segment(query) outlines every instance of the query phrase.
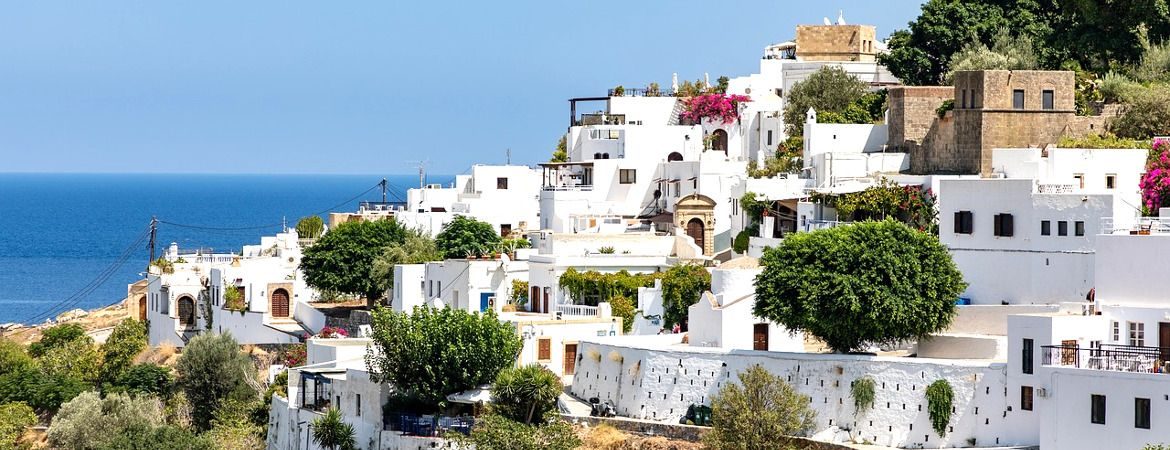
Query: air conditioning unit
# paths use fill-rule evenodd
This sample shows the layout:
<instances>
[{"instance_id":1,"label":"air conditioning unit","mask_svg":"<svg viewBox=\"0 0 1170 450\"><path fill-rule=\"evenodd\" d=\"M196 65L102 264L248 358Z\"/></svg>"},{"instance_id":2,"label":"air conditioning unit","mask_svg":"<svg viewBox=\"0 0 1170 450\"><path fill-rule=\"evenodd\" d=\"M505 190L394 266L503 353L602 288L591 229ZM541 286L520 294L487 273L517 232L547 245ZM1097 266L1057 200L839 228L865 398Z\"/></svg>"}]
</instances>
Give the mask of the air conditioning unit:
<instances>
[{"instance_id":1,"label":"air conditioning unit","mask_svg":"<svg viewBox=\"0 0 1170 450\"><path fill-rule=\"evenodd\" d=\"M1046 389L1044 388L1037 388L1035 392L1037 397L1043 398L1047 398L1048 397L1048 393Z\"/></svg>"}]
</instances>

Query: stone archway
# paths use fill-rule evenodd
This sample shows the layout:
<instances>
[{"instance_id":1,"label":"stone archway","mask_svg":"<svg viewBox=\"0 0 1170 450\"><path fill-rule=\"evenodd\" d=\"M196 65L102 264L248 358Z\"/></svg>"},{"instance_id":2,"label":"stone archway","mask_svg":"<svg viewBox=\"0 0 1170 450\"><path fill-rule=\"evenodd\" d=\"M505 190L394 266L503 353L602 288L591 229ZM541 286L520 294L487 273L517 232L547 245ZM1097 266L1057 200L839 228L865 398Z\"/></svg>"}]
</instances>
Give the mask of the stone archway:
<instances>
[{"instance_id":1,"label":"stone archway","mask_svg":"<svg viewBox=\"0 0 1170 450\"><path fill-rule=\"evenodd\" d=\"M716 129L711 134L711 150L724 152L726 154L728 151L728 135L727 131L720 129Z\"/></svg>"},{"instance_id":2,"label":"stone archway","mask_svg":"<svg viewBox=\"0 0 1170 450\"><path fill-rule=\"evenodd\" d=\"M675 205L674 214L674 222L676 226L685 230L687 234L692 237L705 255L711 256L715 254L714 243L714 213L715 201L705 196L698 194L692 194L678 200Z\"/></svg>"}]
</instances>

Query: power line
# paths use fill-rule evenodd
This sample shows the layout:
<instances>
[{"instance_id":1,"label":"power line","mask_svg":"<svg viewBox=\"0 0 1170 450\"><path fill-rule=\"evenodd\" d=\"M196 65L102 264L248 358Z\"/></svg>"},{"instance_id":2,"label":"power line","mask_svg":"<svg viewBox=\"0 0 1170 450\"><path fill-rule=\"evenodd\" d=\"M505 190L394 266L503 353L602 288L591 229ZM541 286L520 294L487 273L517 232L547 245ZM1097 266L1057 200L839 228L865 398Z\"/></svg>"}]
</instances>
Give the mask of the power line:
<instances>
[{"instance_id":1,"label":"power line","mask_svg":"<svg viewBox=\"0 0 1170 450\"><path fill-rule=\"evenodd\" d=\"M284 221L263 225L236 227L221 227L197 225L183 224L159 219L157 223L183 228L207 231L245 231L276 228L284 225ZM382 185L381 181L364 191L342 202L320 211L307 215L320 215L335 210L340 207L352 203Z\"/></svg>"}]
</instances>

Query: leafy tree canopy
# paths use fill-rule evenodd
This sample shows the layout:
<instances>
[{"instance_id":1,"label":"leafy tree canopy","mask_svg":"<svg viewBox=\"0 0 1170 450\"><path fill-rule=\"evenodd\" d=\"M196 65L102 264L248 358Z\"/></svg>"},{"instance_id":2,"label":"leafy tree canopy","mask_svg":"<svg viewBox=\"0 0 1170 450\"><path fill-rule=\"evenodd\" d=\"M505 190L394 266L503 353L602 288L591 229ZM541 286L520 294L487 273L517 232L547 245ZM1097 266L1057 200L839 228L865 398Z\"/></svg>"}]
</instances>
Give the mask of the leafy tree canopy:
<instances>
[{"instance_id":1,"label":"leafy tree canopy","mask_svg":"<svg viewBox=\"0 0 1170 450\"><path fill-rule=\"evenodd\" d=\"M810 75L805 80L795 83L789 92L784 112L784 118L788 135L803 135L803 127L806 112L811 108L818 112L818 121L827 112L832 119L833 114L844 114L847 108L867 93L868 85L849 74L841 67L825 66Z\"/></svg>"},{"instance_id":2,"label":"leafy tree canopy","mask_svg":"<svg viewBox=\"0 0 1170 450\"><path fill-rule=\"evenodd\" d=\"M460 215L455 217L451 222L447 223L436 237L435 242L439 250L445 258L463 258L474 255L478 256L487 254L499 248L501 238L492 225L469 217Z\"/></svg>"},{"instance_id":3,"label":"leafy tree canopy","mask_svg":"<svg viewBox=\"0 0 1170 450\"><path fill-rule=\"evenodd\" d=\"M993 43L990 48L981 42L975 41L968 44L952 56L948 70L944 76L944 81L949 84L953 82L954 73L958 71L981 70L1030 70L1039 68L1039 64L1032 40L1026 36L1012 36L1007 28L1000 28L992 38Z\"/></svg>"},{"instance_id":4,"label":"leafy tree canopy","mask_svg":"<svg viewBox=\"0 0 1170 450\"><path fill-rule=\"evenodd\" d=\"M566 135L562 135L558 143L551 156L550 161L554 163L568 162L567 145Z\"/></svg>"},{"instance_id":5,"label":"leafy tree canopy","mask_svg":"<svg viewBox=\"0 0 1170 450\"><path fill-rule=\"evenodd\" d=\"M370 275L373 281L383 293L393 288L394 274L394 266L400 264L416 264L431 261L438 261L443 259L443 255L437 248L435 240L417 230L411 229L407 231L403 243L390 245L384 249L383 253L376 258L372 265Z\"/></svg>"},{"instance_id":6,"label":"leafy tree canopy","mask_svg":"<svg viewBox=\"0 0 1170 450\"><path fill-rule=\"evenodd\" d=\"M35 425L37 422L37 417L33 409L26 404L17 402L0 404L0 449L12 449L25 448L18 445L18 443L28 427Z\"/></svg>"},{"instance_id":7,"label":"leafy tree canopy","mask_svg":"<svg viewBox=\"0 0 1170 450\"><path fill-rule=\"evenodd\" d=\"M154 396L133 396L125 394L109 394L104 399L95 391L89 391L81 394L63 405L53 419L48 432L49 441L57 448L82 449L94 449L102 447L124 430L131 427L154 427L162 424L163 410L161 402Z\"/></svg>"},{"instance_id":8,"label":"leafy tree canopy","mask_svg":"<svg viewBox=\"0 0 1170 450\"><path fill-rule=\"evenodd\" d=\"M761 260L764 269L756 280L756 296L755 315L783 324L790 329L811 333L836 351L847 352L863 348L866 344L884 344L922 337L946 328L955 314L955 301L966 287L961 275L946 249L935 237L890 220L879 222L866 222L789 236L779 246L768 249Z\"/></svg>"},{"instance_id":9,"label":"leafy tree canopy","mask_svg":"<svg viewBox=\"0 0 1170 450\"><path fill-rule=\"evenodd\" d=\"M229 334L204 333L193 338L184 349L177 363L178 385L186 395L192 406L192 419L196 427L201 430L209 430L214 413L225 401L233 399L248 400L255 398L258 394L248 383L247 378L253 376L254 368L250 358L240 351L239 343Z\"/></svg>"},{"instance_id":10,"label":"leafy tree canopy","mask_svg":"<svg viewBox=\"0 0 1170 450\"><path fill-rule=\"evenodd\" d=\"M1109 125L1111 132L1122 138L1146 140L1156 136L1162 136L1170 134L1170 86L1146 89L1143 95L1137 96L1131 103L1125 106L1120 117L1113 120Z\"/></svg>"},{"instance_id":11,"label":"leafy tree canopy","mask_svg":"<svg viewBox=\"0 0 1170 450\"><path fill-rule=\"evenodd\" d=\"M809 398L796 392L794 388L778 376L772 374L760 366L755 365L738 374L739 383L726 383L712 399L712 429L702 438L706 447L715 450L747 449L781 450L789 448L787 443L776 438L780 436L807 435L815 425L816 414L809 406Z\"/></svg>"},{"instance_id":12,"label":"leafy tree canopy","mask_svg":"<svg viewBox=\"0 0 1170 450\"><path fill-rule=\"evenodd\" d=\"M133 426L120 431L110 442L103 446L99 450L212 450L216 448L212 441L206 437L199 436L188 430L177 426L165 425L157 427Z\"/></svg>"},{"instance_id":13,"label":"leafy tree canopy","mask_svg":"<svg viewBox=\"0 0 1170 450\"><path fill-rule=\"evenodd\" d=\"M114 390L123 390L130 393L139 394L151 394L166 399L171 395L174 389L174 378L169 369L152 363L144 363L131 366L121 374L115 383Z\"/></svg>"},{"instance_id":14,"label":"leafy tree canopy","mask_svg":"<svg viewBox=\"0 0 1170 450\"><path fill-rule=\"evenodd\" d=\"M664 272L662 279L662 291L664 307L663 322L665 327L671 327L675 324L680 324L686 329L690 305L697 303L703 292L710 290L711 286L711 276L705 267L694 264L678 264Z\"/></svg>"},{"instance_id":15,"label":"leafy tree canopy","mask_svg":"<svg viewBox=\"0 0 1170 450\"><path fill-rule=\"evenodd\" d=\"M570 450L578 448L581 442L570 424L553 416L540 426L524 424L496 414L489 414L478 419L468 438L461 435L453 436L457 442L473 445L476 450Z\"/></svg>"},{"instance_id":16,"label":"leafy tree canopy","mask_svg":"<svg viewBox=\"0 0 1170 450\"><path fill-rule=\"evenodd\" d=\"M18 343L5 338L0 338L0 375L2 375L24 369L33 367L35 363L31 356L28 355L24 347Z\"/></svg>"},{"instance_id":17,"label":"leafy tree canopy","mask_svg":"<svg viewBox=\"0 0 1170 450\"><path fill-rule=\"evenodd\" d=\"M44 330L40 340L31 344L28 349L28 353L34 357L39 358L52 348L62 346L74 340L87 340L92 345L92 338L89 338L84 328L77 324L64 324L56 325Z\"/></svg>"},{"instance_id":18,"label":"leafy tree canopy","mask_svg":"<svg viewBox=\"0 0 1170 450\"><path fill-rule=\"evenodd\" d=\"M378 381L392 383L403 398L410 399L416 409L436 408L445 405L447 395L493 382L501 370L513 365L521 347L521 341L513 326L499 320L493 312L482 314L447 308L416 307L412 313L401 313L385 308L375 309L372 320L373 344L365 359L372 376Z\"/></svg>"},{"instance_id":19,"label":"leafy tree canopy","mask_svg":"<svg viewBox=\"0 0 1170 450\"><path fill-rule=\"evenodd\" d=\"M125 319L116 326L101 348L102 360L99 379L104 383L116 382L126 370L130 368L136 356L148 347L147 331L143 323L132 319Z\"/></svg>"},{"instance_id":20,"label":"leafy tree canopy","mask_svg":"<svg viewBox=\"0 0 1170 450\"><path fill-rule=\"evenodd\" d=\"M365 296L371 302L382 297L384 293L380 286L370 276L374 262L388 247L403 243L408 232L394 220L382 220L344 223L320 237L314 244L305 250L301 265L307 283L318 290L338 292Z\"/></svg>"}]
</instances>

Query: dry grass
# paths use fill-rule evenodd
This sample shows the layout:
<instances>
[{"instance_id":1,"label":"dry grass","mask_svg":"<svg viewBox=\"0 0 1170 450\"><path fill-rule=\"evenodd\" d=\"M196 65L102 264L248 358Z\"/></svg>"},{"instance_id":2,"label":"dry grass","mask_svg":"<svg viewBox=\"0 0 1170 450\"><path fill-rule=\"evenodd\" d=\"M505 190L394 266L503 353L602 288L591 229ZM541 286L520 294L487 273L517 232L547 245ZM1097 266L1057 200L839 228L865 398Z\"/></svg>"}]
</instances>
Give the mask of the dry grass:
<instances>
[{"instance_id":1,"label":"dry grass","mask_svg":"<svg viewBox=\"0 0 1170 450\"><path fill-rule=\"evenodd\" d=\"M177 364L179 353L176 347L172 344L168 343L158 347L150 348L139 354L135 359L135 363L150 363L166 367L173 367Z\"/></svg>"},{"instance_id":2,"label":"dry grass","mask_svg":"<svg viewBox=\"0 0 1170 450\"><path fill-rule=\"evenodd\" d=\"M609 425L602 424L598 426L588 428L582 427L578 429L583 444L577 450L698 450L703 448L701 444L691 442L672 440L660 436L654 437L645 437L628 434Z\"/></svg>"}]
</instances>

